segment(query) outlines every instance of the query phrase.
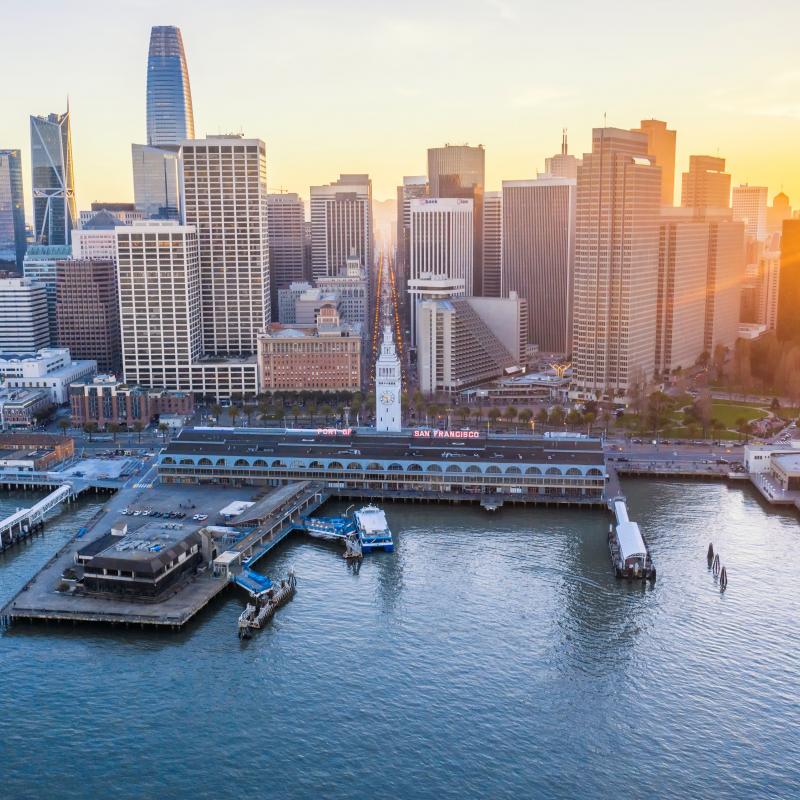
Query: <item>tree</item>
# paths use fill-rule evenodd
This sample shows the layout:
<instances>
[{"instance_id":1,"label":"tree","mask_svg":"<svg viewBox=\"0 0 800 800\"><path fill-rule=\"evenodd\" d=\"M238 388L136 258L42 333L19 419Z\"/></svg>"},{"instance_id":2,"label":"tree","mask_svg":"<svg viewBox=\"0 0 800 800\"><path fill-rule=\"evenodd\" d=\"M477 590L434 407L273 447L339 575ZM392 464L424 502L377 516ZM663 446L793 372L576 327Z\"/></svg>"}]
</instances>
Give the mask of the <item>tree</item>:
<instances>
[{"instance_id":1,"label":"tree","mask_svg":"<svg viewBox=\"0 0 800 800\"><path fill-rule=\"evenodd\" d=\"M546 425L548 423L549 419L548 413L546 409L542 407L537 413L535 417L536 421L542 425Z\"/></svg>"},{"instance_id":2,"label":"tree","mask_svg":"<svg viewBox=\"0 0 800 800\"><path fill-rule=\"evenodd\" d=\"M630 402L630 406L636 415L640 415L644 409L645 403L647 384L644 373L640 367L635 367L632 371L629 381L628 390L628 395Z\"/></svg>"},{"instance_id":3,"label":"tree","mask_svg":"<svg viewBox=\"0 0 800 800\"><path fill-rule=\"evenodd\" d=\"M582 424L583 418L580 412L576 409L571 409L567 414L565 420L566 424L573 430L578 426Z\"/></svg>"},{"instance_id":4,"label":"tree","mask_svg":"<svg viewBox=\"0 0 800 800\"><path fill-rule=\"evenodd\" d=\"M93 420L89 420L82 425L82 430L87 434L89 438L89 442L92 442L93 438L93 434L97 432L98 428L98 424Z\"/></svg>"},{"instance_id":5,"label":"tree","mask_svg":"<svg viewBox=\"0 0 800 800\"><path fill-rule=\"evenodd\" d=\"M722 380L724 376L724 369L728 354L728 347L720 343L715 346L713 353L713 364L715 380L718 382Z\"/></svg>"},{"instance_id":6,"label":"tree","mask_svg":"<svg viewBox=\"0 0 800 800\"><path fill-rule=\"evenodd\" d=\"M551 426L555 427L559 427L565 422L565 414L564 409L560 406L555 406L550 412L548 416L548 421Z\"/></svg>"},{"instance_id":7,"label":"tree","mask_svg":"<svg viewBox=\"0 0 800 800\"><path fill-rule=\"evenodd\" d=\"M142 422L138 420L136 420L133 425L133 429L138 435L138 443L141 444L141 440L143 429L144 431L144 426Z\"/></svg>"},{"instance_id":8,"label":"tree","mask_svg":"<svg viewBox=\"0 0 800 800\"><path fill-rule=\"evenodd\" d=\"M331 405L327 403L325 403L319 408L319 412L322 416L325 423L328 423L333 414L333 409Z\"/></svg>"},{"instance_id":9,"label":"tree","mask_svg":"<svg viewBox=\"0 0 800 800\"><path fill-rule=\"evenodd\" d=\"M501 414L500 410L496 407L492 407L488 413L489 420L491 421L492 425L496 425L499 418L500 418Z\"/></svg>"},{"instance_id":10,"label":"tree","mask_svg":"<svg viewBox=\"0 0 800 800\"><path fill-rule=\"evenodd\" d=\"M241 410L237 405L232 405L229 409L229 415L231 419L232 424L235 428L237 418L241 415Z\"/></svg>"},{"instance_id":11,"label":"tree","mask_svg":"<svg viewBox=\"0 0 800 800\"><path fill-rule=\"evenodd\" d=\"M462 405L456 408L455 413L463 426L470 415L470 409L466 405Z\"/></svg>"},{"instance_id":12,"label":"tree","mask_svg":"<svg viewBox=\"0 0 800 800\"><path fill-rule=\"evenodd\" d=\"M651 392L647 399L646 417L649 428L653 431L654 437L658 438L658 431L662 427L669 421L668 413L671 406L670 398L661 391Z\"/></svg>"},{"instance_id":13,"label":"tree","mask_svg":"<svg viewBox=\"0 0 800 800\"><path fill-rule=\"evenodd\" d=\"M528 425L533 417L532 411L527 408L523 408L519 413L518 418L520 422L524 425Z\"/></svg>"},{"instance_id":14,"label":"tree","mask_svg":"<svg viewBox=\"0 0 800 800\"><path fill-rule=\"evenodd\" d=\"M591 428L596 419L596 413L593 411L586 411L583 415L583 421L587 426L587 433L591 431Z\"/></svg>"},{"instance_id":15,"label":"tree","mask_svg":"<svg viewBox=\"0 0 800 800\"><path fill-rule=\"evenodd\" d=\"M725 430L725 426L721 421L716 418L712 418L710 425L713 434L715 439L719 439L721 433Z\"/></svg>"},{"instance_id":16,"label":"tree","mask_svg":"<svg viewBox=\"0 0 800 800\"><path fill-rule=\"evenodd\" d=\"M158 426L158 430L162 435L163 438L166 442L167 435L170 430L170 426L164 422L159 422Z\"/></svg>"},{"instance_id":17,"label":"tree","mask_svg":"<svg viewBox=\"0 0 800 800\"><path fill-rule=\"evenodd\" d=\"M107 428L112 434L112 442L116 443L118 435L123 428L123 426L116 422L107 424Z\"/></svg>"},{"instance_id":18,"label":"tree","mask_svg":"<svg viewBox=\"0 0 800 800\"><path fill-rule=\"evenodd\" d=\"M313 426L314 419L318 411L318 406L317 402L313 400L309 400L305 405L305 409ZM320 408L320 413L324 413L321 410Z\"/></svg>"},{"instance_id":19,"label":"tree","mask_svg":"<svg viewBox=\"0 0 800 800\"><path fill-rule=\"evenodd\" d=\"M249 427L252 415L256 411L256 407L253 404L249 403L242 406L242 412L245 416Z\"/></svg>"},{"instance_id":20,"label":"tree","mask_svg":"<svg viewBox=\"0 0 800 800\"><path fill-rule=\"evenodd\" d=\"M223 410L221 405L217 401L210 406L211 414L215 417L217 421L221 421L221 417Z\"/></svg>"},{"instance_id":21,"label":"tree","mask_svg":"<svg viewBox=\"0 0 800 800\"><path fill-rule=\"evenodd\" d=\"M61 431L64 435L70 427L70 423L68 419L63 418L58 421L57 426Z\"/></svg>"},{"instance_id":22,"label":"tree","mask_svg":"<svg viewBox=\"0 0 800 800\"><path fill-rule=\"evenodd\" d=\"M503 416L507 421L512 422L517 418L518 414L518 410L515 406L510 405L505 411Z\"/></svg>"},{"instance_id":23,"label":"tree","mask_svg":"<svg viewBox=\"0 0 800 800\"><path fill-rule=\"evenodd\" d=\"M750 423L745 417L739 417L736 422L737 431L744 437L745 442L749 441L750 427Z\"/></svg>"},{"instance_id":24,"label":"tree","mask_svg":"<svg viewBox=\"0 0 800 800\"><path fill-rule=\"evenodd\" d=\"M289 413L293 417L295 426L297 425L297 421L300 414L300 407L296 404L292 405Z\"/></svg>"},{"instance_id":25,"label":"tree","mask_svg":"<svg viewBox=\"0 0 800 800\"><path fill-rule=\"evenodd\" d=\"M472 409L472 415L475 419L476 423L480 423L482 419L483 415L483 409L479 406Z\"/></svg>"}]
</instances>

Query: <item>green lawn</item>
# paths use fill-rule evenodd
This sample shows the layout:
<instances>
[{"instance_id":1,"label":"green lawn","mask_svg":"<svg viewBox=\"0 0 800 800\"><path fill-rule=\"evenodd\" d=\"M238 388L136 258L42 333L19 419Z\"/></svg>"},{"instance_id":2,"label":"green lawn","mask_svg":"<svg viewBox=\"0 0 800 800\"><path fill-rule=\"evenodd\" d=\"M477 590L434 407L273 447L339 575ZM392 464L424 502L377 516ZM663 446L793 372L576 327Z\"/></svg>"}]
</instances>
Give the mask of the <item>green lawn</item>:
<instances>
[{"instance_id":1,"label":"green lawn","mask_svg":"<svg viewBox=\"0 0 800 800\"><path fill-rule=\"evenodd\" d=\"M717 419L728 428L735 428L737 421L742 418L751 421L762 418L767 416L767 411L759 407L750 405L745 405L720 401L712 401L712 416Z\"/></svg>"}]
</instances>

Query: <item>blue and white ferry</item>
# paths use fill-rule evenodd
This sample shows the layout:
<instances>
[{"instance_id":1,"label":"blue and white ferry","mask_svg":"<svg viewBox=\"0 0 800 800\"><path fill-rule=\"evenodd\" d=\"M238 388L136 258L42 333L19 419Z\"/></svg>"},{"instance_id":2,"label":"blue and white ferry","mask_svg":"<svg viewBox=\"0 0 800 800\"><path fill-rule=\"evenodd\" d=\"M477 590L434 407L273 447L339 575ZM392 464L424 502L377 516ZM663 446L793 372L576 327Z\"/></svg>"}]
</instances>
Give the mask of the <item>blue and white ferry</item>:
<instances>
[{"instance_id":1,"label":"blue and white ferry","mask_svg":"<svg viewBox=\"0 0 800 800\"><path fill-rule=\"evenodd\" d=\"M356 525L362 548L365 553L377 550L382 550L386 552L392 552L394 548L392 536L384 512L374 505L368 505L355 512Z\"/></svg>"}]
</instances>

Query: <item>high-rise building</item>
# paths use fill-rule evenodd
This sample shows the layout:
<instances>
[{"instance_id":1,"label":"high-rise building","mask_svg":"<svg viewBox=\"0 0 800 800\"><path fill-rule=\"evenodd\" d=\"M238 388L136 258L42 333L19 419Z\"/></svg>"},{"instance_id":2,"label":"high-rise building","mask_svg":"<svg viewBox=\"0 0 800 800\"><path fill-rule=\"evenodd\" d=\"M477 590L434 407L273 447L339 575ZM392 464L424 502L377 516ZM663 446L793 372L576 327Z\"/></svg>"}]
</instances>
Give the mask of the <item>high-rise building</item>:
<instances>
[{"instance_id":1,"label":"high-rise building","mask_svg":"<svg viewBox=\"0 0 800 800\"><path fill-rule=\"evenodd\" d=\"M75 358L96 360L99 371L119 374L122 368L118 290L116 268L112 260L71 260L58 262L56 267L57 285L57 299L56 312L59 346L68 348Z\"/></svg>"},{"instance_id":2,"label":"high-rise building","mask_svg":"<svg viewBox=\"0 0 800 800\"><path fill-rule=\"evenodd\" d=\"M402 382L401 363L396 351L391 326L387 323L384 327L381 349L375 368L376 431L400 432L402 426L402 413L401 402Z\"/></svg>"},{"instance_id":3,"label":"high-rise building","mask_svg":"<svg viewBox=\"0 0 800 800\"><path fill-rule=\"evenodd\" d=\"M577 176L577 169L581 161L576 157L568 153L568 145L567 132L565 128L562 132L562 138L561 153L545 159L545 172L539 177L558 177L576 180Z\"/></svg>"},{"instance_id":4,"label":"high-rise building","mask_svg":"<svg viewBox=\"0 0 800 800\"><path fill-rule=\"evenodd\" d=\"M483 272L483 293L485 297L500 297L502 292L502 191L493 191L484 193L483 243L484 257Z\"/></svg>"},{"instance_id":5,"label":"high-rise building","mask_svg":"<svg viewBox=\"0 0 800 800\"><path fill-rule=\"evenodd\" d=\"M767 187L755 186L745 184L732 188L732 205L733 219L745 222L745 236L762 242L767 236L767 211L768 191Z\"/></svg>"},{"instance_id":6,"label":"high-rise building","mask_svg":"<svg viewBox=\"0 0 800 800\"><path fill-rule=\"evenodd\" d=\"M773 199L773 204L767 210L767 230L769 234L781 233L783 221L792 218L792 209L789 197L783 192L779 192Z\"/></svg>"},{"instance_id":7,"label":"high-rise building","mask_svg":"<svg viewBox=\"0 0 800 800\"><path fill-rule=\"evenodd\" d=\"M708 223L688 217L667 215L661 218L660 233L657 313L656 320L656 372L665 375L680 367L685 369L694 365L705 349L706 290L710 227Z\"/></svg>"},{"instance_id":8,"label":"high-rise building","mask_svg":"<svg viewBox=\"0 0 800 800\"><path fill-rule=\"evenodd\" d=\"M506 370L524 363L525 344L527 340L527 309L525 301L512 292L508 298L454 297L424 300L419 304L417 327L417 373L420 390L426 395L442 392L455 392L471 385L502 376Z\"/></svg>"},{"instance_id":9,"label":"high-rise building","mask_svg":"<svg viewBox=\"0 0 800 800\"><path fill-rule=\"evenodd\" d=\"M322 186L311 186L310 191L310 208L312 247L312 278L336 275L344 268L348 257L357 256L368 277L373 266L372 184L368 174L342 174L336 182Z\"/></svg>"},{"instance_id":10,"label":"high-rise building","mask_svg":"<svg viewBox=\"0 0 800 800\"><path fill-rule=\"evenodd\" d=\"M25 277L0 277L0 352L30 353L49 346L50 340L46 291L43 286Z\"/></svg>"},{"instance_id":11,"label":"high-rise building","mask_svg":"<svg viewBox=\"0 0 800 800\"><path fill-rule=\"evenodd\" d=\"M662 183L661 190L661 205L670 206L674 205L675 177L676 131L668 129L666 122L654 119L641 120L640 127L635 131L647 134L648 141L648 153L655 158L655 164L661 168Z\"/></svg>"},{"instance_id":12,"label":"high-rise building","mask_svg":"<svg viewBox=\"0 0 800 800\"><path fill-rule=\"evenodd\" d=\"M468 199L446 198L422 198L411 200L409 251L409 284L412 344L416 337L416 318L419 282L442 279L457 279L463 282L465 295L473 295L474 280L473 267L474 250L473 245L474 228L473 219L473 202Z\"/></svg>"},{"instance_id":13,"label":"high-rise building","mask_svg":"<svg viewBox=\"0 0 800 800\"><path fill-rule=\"evenodd\" d=\"M543 176L535 180L503 181L503 244L502 295L507 296L512 290L527 301L529 312L528 335L531 343L538 345L540 351L548 353L569 354L572 348L573 269L575 254L575 220L576 182L572 179Z\"/></svg>"},{"instance_id":14,"label":"high-rise building","mask_svg":"<svg viewBox=\"0 0 800 800\"><path fill-rule=\"evenodd\" d=\"M625 397L631 382L652 377L655 366L659 231L659 211L661 203L661 174L647 150L647 137L643 134L615 128L593 129L592 152L584 156L577 180L573 334L573 365L576 396Z\"/></svg>"},{"instance_id":15,"label":"high-rise building","mask_svg":"<svg viewBox=\"0 0 800 800\"><path fill-rule=\"evenodd\" d=\"M57 303L57 263L70 258L72 254L72 248L67 245L39 245L33 244L27 250L23 264L23 275L45 288L47 303L49 338L49 346L58 346L58 331L56 311Z\"/></svg>"},{"instance_id":16,"label":"high-rise building","mask_svg":"<svg viewBox=\"0 0 800 800\"><path fill-rule=\"evenodd\" d=\"M147 143L152 146L177 145L183 140L195 138L192 99L187 65L180 29L173 26L154 26L151 31L147 69Z\"/></svg>"},{"instance_id":17,"label":"high-rise building","mask_svg":"<svg viewBox=\"0 0 800 800\"><path fill-rule=\"evenodd\" d=\"M268 228L271 305L274 314L278 307L278 291L304 279L304 202L296 193L267 194L267 220Z\"/></svg>"},{"instance_id":18,"label":"high-rise building","mask_svg":"<svg viewBox=\"0 0 800 800\"><path fill-rule=\"evenodd\" d=\"M409 262L410 211L411 200L428 196L428 182L426 176L404 176L402 185L397 187L397 245L395 266L396 278L398 282L398 293L402 294L405 289L408 278Z\"/></svg>"},{"instance_id":19,"label":"high-rise building","mask_svg":"<svg viewBox=\"0 0 800 800\"><path fill-rule=\"evenodd\" d=\"M682 174L681 206L685 208L693 208L696 216L703 217L709 209L730 209L730 198L731 176L725 172L725 159L711 156L693 155L690 159L689 171Z\"/></svg>"},{"instance_id":20,"label":"high-rise building","mask_svg":"<svg viewBox=\"0 0 800 800\"><path fill-rule=\"evenodd\" d=\"M220 136L182 142L181 153L184 222L197 230L202 304L203 346L206 353L218 356L253 355L257 347L257 332L270 322L269 258L267 227L266 154L264 141L236 136Z\"/></svg>"},{"instance_id":21,"label":"high-rise building","mask_svg":"<svg viewBox=\"0 0 800 800\"><path fill-rule=\"evenodd\" d=\"M436 198L455 198L472 200L473 212L473 274L469 294L480 295L484 294L483 277L483 210L485 183L485 152L483 146L449 145L442 147L428 149L428 179L430 196Z\"/></svg>"},{"instance_id":22,"label":"high-rise building","mask_svg":"<svg viewBox=\"0 0 800 800\"><path fill-rule=\"evenodd\" d=\"M181 211L180 203L179 154L178 146L163 146L159 147L136 144L132 144L132 158L135 206L145 218L164 219L178 219Z\"/></svg>"},{"instance_id":23,"label":"high-rise building","mask_svg":"<svg viewBox=\"0 0 800 800\"><path fill-rule=\"evenodd\" d=\"M800 343L800 287L800 219L790 219L784 221L782 226L780 268L777 321L777 334L779 339L786 341L795 341Z\"/></svg>"},{"instance_id":24,"label":"high-rise building","mask_svg":"<svg viewBox=\"0 0 800 800\"><path fill-rule=\"evenodd\" d=\"M745 278L746 266L744 223L722 218L711 218L709 222L709 247L706 296L705 351L712 355L717 345L732 348L738 337L738 329L741 306L741 296Z\"/></svg>"},{"instance_id":25,"label":"high-rise building","mask_svg":"<svg viewBox=\"0 0 800 800\"><path fill-rule=\"evenodd\" d=\"M13 268L21 274L26 247L26 238L22 171L20 150L4 149L0 151L0 271Z\"/></svg>"},{"instance_id":26,"label":"high-rise building","mask_svg":"<svg viewBox=\"0 0 800 800\"><path fill-rule=\"evenodd\" d=\"M37 243L47 245L71 244L71 232L78 224L78 216L75 196L70 121L69 110L63 114L51 114L46 117L30 116L33 203L34 211L34 234Z\"/></svg>"}]
</instances>

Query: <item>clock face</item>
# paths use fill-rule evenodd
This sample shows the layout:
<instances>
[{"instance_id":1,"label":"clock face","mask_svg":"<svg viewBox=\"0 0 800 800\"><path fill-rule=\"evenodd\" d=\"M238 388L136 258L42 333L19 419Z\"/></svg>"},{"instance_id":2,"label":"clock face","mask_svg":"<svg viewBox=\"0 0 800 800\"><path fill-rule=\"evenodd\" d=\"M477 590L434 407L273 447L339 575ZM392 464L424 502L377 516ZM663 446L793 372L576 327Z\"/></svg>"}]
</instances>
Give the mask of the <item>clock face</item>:
<instances>
[{"instance_id":1,"label":"clock face","mask_svg":"<svg viewBox=\"0 0 800 800\"><path fill-rule=\"evenodd\" d=\"M380 399L383 404L388 406L394 402L395 397L393 393L389 391L387 391L382 394Z\"/></svg>"}]
</instances>

